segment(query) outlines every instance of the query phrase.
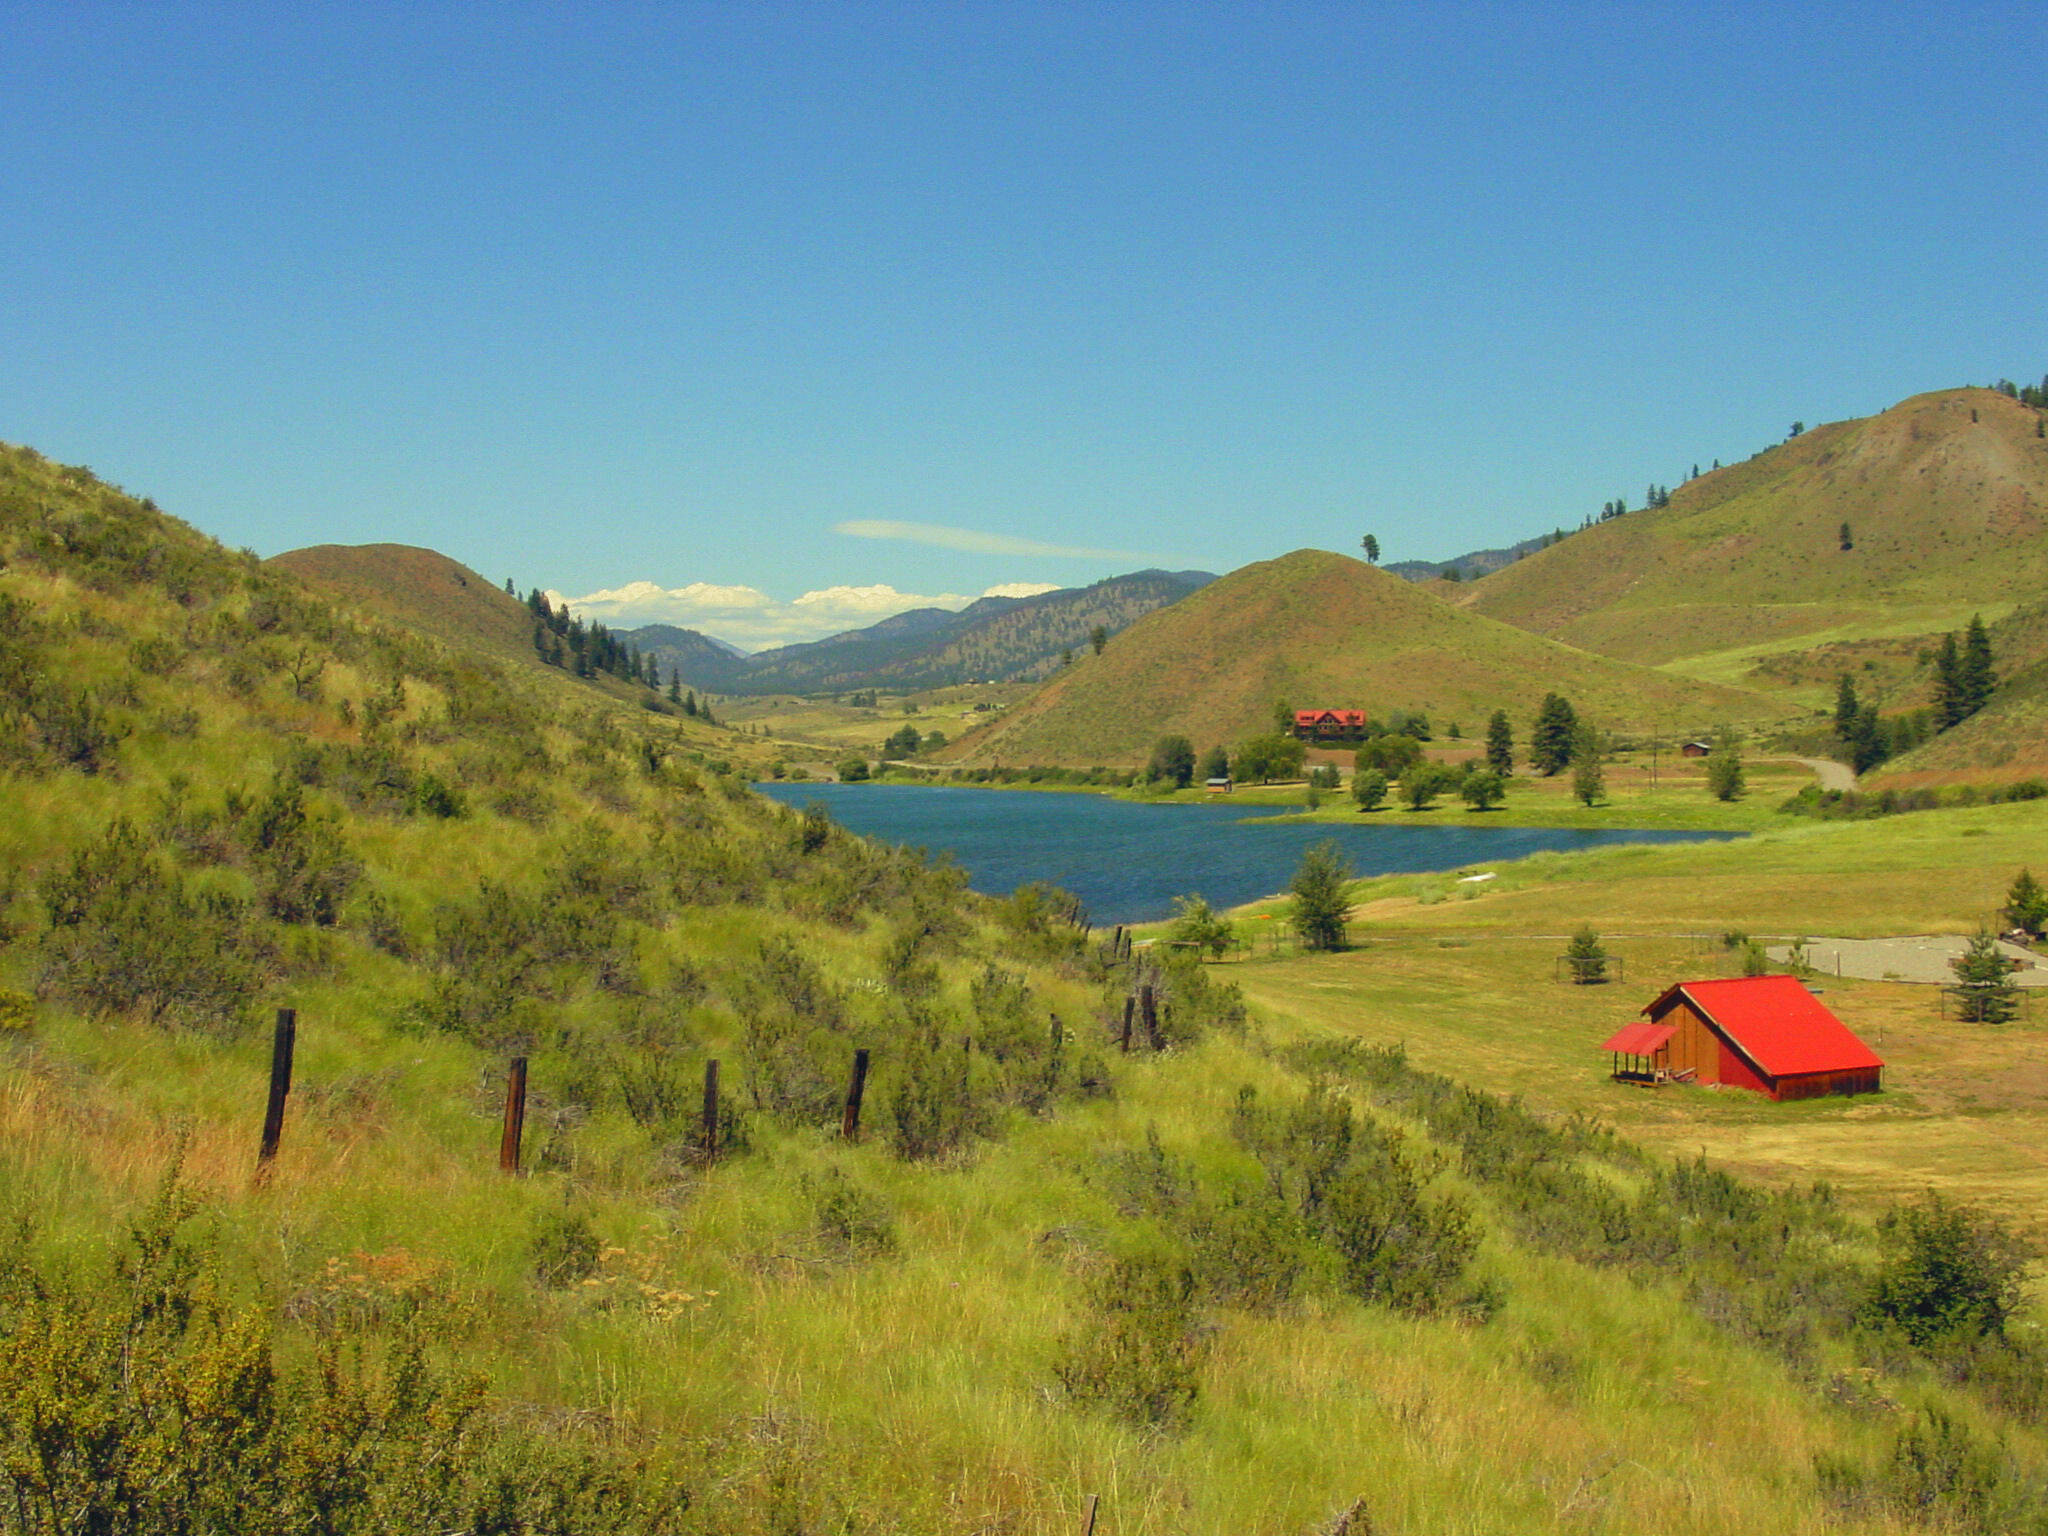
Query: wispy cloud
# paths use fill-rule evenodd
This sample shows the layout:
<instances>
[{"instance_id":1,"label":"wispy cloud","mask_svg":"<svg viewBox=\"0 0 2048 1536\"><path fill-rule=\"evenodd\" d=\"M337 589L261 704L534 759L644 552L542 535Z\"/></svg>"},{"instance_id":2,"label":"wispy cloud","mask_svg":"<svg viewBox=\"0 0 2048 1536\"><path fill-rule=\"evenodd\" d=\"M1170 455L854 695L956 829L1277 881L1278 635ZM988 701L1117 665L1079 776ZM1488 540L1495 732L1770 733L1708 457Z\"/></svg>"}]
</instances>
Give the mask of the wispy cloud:
<instances>
[{"instance_id":1,"label":"wispy cloud","mask_svg":"<svg viewBox=\"0 0 2048 1536\"><path fill-rule=\"evenodd\" d=\"M1142 561L1148 557L1138 552L1109 549L1056 545L983 531L942 525L888 520L852 520L835 523L833 531L848 537L922 544L965 553L1002 556Z\"/></svg>"},{"instance_id":2,"label":"wispy cloud","mask_svg":"<svg viewBox=\"0 0 2048 1536\"><path fill-rule=\"evenodd\" d=\"M983 596L1022 597L1057 589L1053 584L1024 582L998 584L974 595L905 593L886 584L836 586L810 591L785 602L751 586L730 586L699 582L671 589L642 579L576 597L551 592L550 597L584 619L620 629L660 623L696 629L749 651L820 639L913 609L933 607L957 610Z\"/></svg>"}]
</instances>

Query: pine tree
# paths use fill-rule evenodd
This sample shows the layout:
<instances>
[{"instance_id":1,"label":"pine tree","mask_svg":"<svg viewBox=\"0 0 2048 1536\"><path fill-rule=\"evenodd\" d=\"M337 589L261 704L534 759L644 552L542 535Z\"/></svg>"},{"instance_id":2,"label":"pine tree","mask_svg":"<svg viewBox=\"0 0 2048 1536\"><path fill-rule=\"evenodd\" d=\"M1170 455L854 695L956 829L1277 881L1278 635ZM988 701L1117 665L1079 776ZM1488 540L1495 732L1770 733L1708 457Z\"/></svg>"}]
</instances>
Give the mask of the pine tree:
<instances>
[{"instance_id":1,"label":"pine tree","mask_svg":"<svg viewBox=\"0 0 2048 1536\"><path fill-rule=\"evenodd\" d=\"M1571 705L1557 693L1549 693L1543 700L1533 726L1530 743L1530 763L1543 776L1553 776L1570 764L1577 717Z\"/></svg>"},{"instance_id":2,"label":"pine tree","mask_svg":"<svg viewBox=\"0 0 2048 1536\"><path fill-rule=\"evenodd\" d=\"M1964 718L1981 710L1991 697L1997 681L1988 633L1980 615L1973 615L1966 629L1957 678Z\"/></svg>"},{"instance_id":3,"label":"pine tree","mask_svg":"<svg viewBox=\"0 0 2048 1536\"><path fill-rule=\"evenodd\" d=\"M2011 966L1991 933L1981 930L1970 942L1965 954L1949 962L1958 980L1951 989L1959 1005L1960 1017L1969 1022L2006 1023L2015 1016L2018 1006L2017 987L2013 979Z\"/></svg>"},{"instance_id":4,"label":"pine tree","mask_svg":"<svg viewBox=\"0 0 2048 1536\"><path fill-rule=\"evenodd\" d=\"M1346 934L1347 888L1354 872L1333 841L1327 839L1306 849L1291 883L1292 902L1288 916L1306 948L1314 950L1336 950L1343 946Z\"/></svg>"},{"instance_id":5,"label":"pine tree","mask_svg":"<svg viewBox=\"0 0 2048 1536\"><path fill-rule=\"evenodd\" d=\"M1853 551L1853 540L1851 526L1845 521L1840 526L1838 534L1839 549L1844 552Z\"/></svg>"},{"instance_id":6,"label":"pine tree","mask_svg":"<svg viewBox=\"0 0 2048 1536\"><path fill-rule=\"evenodd\" d=\"M1589 723L1581 721L1575 731L1572 746L1573 794L1585 807L1592 808L1604 794L1604 776L1601 747L1597 733Z\"/></svg>"},{"instance_id":7,"label":"pine tree","mask_svg":"<svg viewBox=\"0 0 2048 1536\"><path fill-rule=\"evenodd\" d=\"M1367 533L1362 540L1362 549L1369 563L1377 564L1380 557L1380 546L1376 536Z\"/></svg>"},{"instance_id":8,"label":"pine tree","mask_svg":"<svg viewBox=\"0 0 2048 1536\"><path fill-rule=\"evenodd\" d=\"M1934 664L1933 705L1937 729L1946 731L1957 724L1968 712L1963 706L1961 674L1962 663L1954 633L1945 634Z\"/></svg>"},{"instance_id":9,"label":"pine tree","mask_svg":"<svg viewBox=\"0 0 2048 1536\"><path fill-rule=\"evenodd\" d=\"M1607 978L1608 956L1590 925L1582 925L1573 935L1566 953L1567 967L1574 985L1588 985L1603 983Z\"/></svg>"},{"instance_id":10,"label":"pine tree","mask_svg":"<svg viewBox=\"0 0 2048 1536\"><path fill-rule=\"evenodd\" d=\"M1852 678L1848 673L1842 673L1839 678L1834 714L1834 732L1838 739L1847 742L1852 739L1859 713L1859 703Z\"/></svg>"},{"instance_id":11,"label":"pine tree","mask_svg":"<svg viewBox=\"0 0 2048 1536\"><path fill-rule=\"evenodd\" d=\"M2013 928L2024 932L2038 940L2048 925L2048 894L2027 868L2023 868L2011 883L2002 913L2004 920Z\"/></svg>"},{"instance_id":12,"label":"pine tree","mask_svg":"<svg viewBox=\"0 0 2048 1536\"><path fill-rule=\"evenodd\" d=\"M1709 791L1719 800L1730 803L1744 793L1744 771L1738 739L1730 728L1724 726L1717 733L1716 743L1708 758L1706 766Z\"/></svg>"},{"instance_id":13,"label":"pine tree","mask_svg":"<svg viewBox=\"0 0 2048 1536\"><path fill-rule=\"evenodd\" d=\"M672 670L667 695L670 702L679 705L683 702L681 674L679 668Z\"/></svg>"},{"instance_id":14,"label":"pine tree","mask_svg":"<svg viewBox=\"0 0 2048 1536\"><path fill-rule=\"evenodd\" d=\"M1514 764L1512 727L1505 712L1497 710L1490 719L1487 731L1485 755L1489 768L1503 776L1510 774Z\"/></svg>"}]
</instances>

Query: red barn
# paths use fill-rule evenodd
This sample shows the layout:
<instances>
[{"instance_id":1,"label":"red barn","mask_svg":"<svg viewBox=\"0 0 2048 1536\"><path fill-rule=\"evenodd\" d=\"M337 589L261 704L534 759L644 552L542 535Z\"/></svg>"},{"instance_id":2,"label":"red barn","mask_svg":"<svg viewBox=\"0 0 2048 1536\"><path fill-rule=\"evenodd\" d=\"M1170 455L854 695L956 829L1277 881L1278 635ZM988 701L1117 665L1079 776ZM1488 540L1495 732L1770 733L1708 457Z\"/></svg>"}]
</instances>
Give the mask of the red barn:
<instances>
[{"instance_id":1,"label":"red barn","mask_svg":"<svg viewBox=\"0 0 2048 1536\"><path fill-rule=\"evenodd\" d=\"M1602 1049L1641 1059L1648 1071L1617 1072L1618 1076L1669 1078L1742 1087L1783 1100L1881 1091L1882 1061L1794 976L1778 975L1684 982L1671 987L1644 1009L1648 1022L1629 1025L1610 1038Z\"/></svg>"}]
</instances>

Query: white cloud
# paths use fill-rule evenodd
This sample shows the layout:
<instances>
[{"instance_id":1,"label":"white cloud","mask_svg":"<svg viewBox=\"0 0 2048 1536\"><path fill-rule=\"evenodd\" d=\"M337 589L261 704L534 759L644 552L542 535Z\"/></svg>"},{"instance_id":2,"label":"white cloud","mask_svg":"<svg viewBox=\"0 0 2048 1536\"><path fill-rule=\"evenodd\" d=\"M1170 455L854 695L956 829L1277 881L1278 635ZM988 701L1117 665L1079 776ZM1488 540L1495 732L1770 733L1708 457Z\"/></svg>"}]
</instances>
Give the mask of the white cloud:
<instances>
[{"instance_id":1,"label":"white cloud","mask_svg":"<svg viewBox=\"0 0 2048 1536\"><path fill-rule=\"evenodd\" d=\"M849 537L923 544L965 553L1008 556L1141 561L1148 557L1136 552L1055 545L1005 535L943 525L887 520L851 520L835 523L833 531Z\"/></svg>"},{"instance_id":2,"label":"white cloud","mask_svg":"<svg viewBox=\"0 0 2048 1536\"><path fill-rule=\"evenodd\" d=\"M638 580L578 597L549 592L550 598L585 620L628 629L656 623L695 629L750 651L820 639L850 629L861 628L910 609L934 607L957 611L977 599L967 594L908 594L886 584L836 586L810 591L784 603L755 588L699 582L667 589L651 581ZM978 596L1022 597L1059 589L1050 583L1015 582L990 587Z\"/></svg>"}]
</instances>

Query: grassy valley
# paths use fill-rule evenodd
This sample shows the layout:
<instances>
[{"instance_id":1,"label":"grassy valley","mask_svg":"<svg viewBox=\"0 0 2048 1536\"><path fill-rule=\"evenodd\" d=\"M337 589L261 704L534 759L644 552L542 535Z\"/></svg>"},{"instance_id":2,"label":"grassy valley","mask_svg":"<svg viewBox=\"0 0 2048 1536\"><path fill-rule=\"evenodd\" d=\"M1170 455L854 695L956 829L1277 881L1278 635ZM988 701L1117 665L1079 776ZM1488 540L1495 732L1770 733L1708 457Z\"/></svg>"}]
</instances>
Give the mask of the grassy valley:
<instances>
[{"instance_id":1,"label":"grassy valley","mask_svg":"<svg viewBox=\"0 0 2048 1536\"><path fill-rule=\"evenodd\" d=\"M0 454L0 1215L0 1531L219 1531L1076 1532L1094 1498L1098 1533L1879 1532L2048 1529L2048 1361L2032 1306L1925 1327L1899 1297L1925 1257L1880 1211L1925 1186L2009 1205L2034 1198L2035 1022L1993 1031L1928 1020L1929 996L1878 982L1842 989L1842 1010L1897 1055L1885 1098L1791 1106L1613 1088L1589 1044L1672 977L1725 964L1713 933L1970 927L2043 832L2041 801L1866 823L1794 824L1741 844L1532 858L1479 887L1410 876L1357 889L1356 951L1210 965L1157 945L1125 953L1068 922L1055 892L976 898L957 873L766 804L729 771L745 738L448 634L438 640L219 545L91 476L14 448ZM1749 698L1542 644L1339 557L1305 555L1252 569L1247 646L1337 612L1426 625L1445 659L1407 698L1473 716L1510 663L1620 717L1634 688L1707 716ZM1595 921L1628 960L1627 985L1559 989L1547 974L1558 935ZM273 1010L297 1009L298 1055L278 1158L256 1170ZM1173 648L1172 619L1211 592L1148 617L1051 687ZM530 1068L524 1172L499 1172L500 1113L512 1057ZM860 1135L841 1134L854 1050L873 1053ZM1123 1050L1126 1009L1148 987L1156 1010ZM707 1124L701 1085L716 1059L723 1096ZM1242 659L1244 695L1275 686Z\"/></svg>"}]
</instances>

